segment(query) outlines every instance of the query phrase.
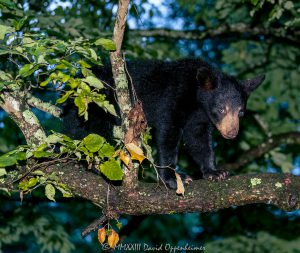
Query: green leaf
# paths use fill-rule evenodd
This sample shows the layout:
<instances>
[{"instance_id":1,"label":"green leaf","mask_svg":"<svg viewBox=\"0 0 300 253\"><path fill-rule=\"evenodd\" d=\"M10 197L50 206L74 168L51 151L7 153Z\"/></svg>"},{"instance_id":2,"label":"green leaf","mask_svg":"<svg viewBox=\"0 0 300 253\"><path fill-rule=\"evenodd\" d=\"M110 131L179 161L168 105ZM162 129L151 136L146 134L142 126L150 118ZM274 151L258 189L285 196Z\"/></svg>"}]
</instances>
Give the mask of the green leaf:
<instances>
[{"instance_id":1,"label":"green leaf","mask_svg":"<svg viewBox=\"0 0 300 253\"><path fill-rule=\"evenodd\" d=\"M12 78L11 74L8 73L0 70L0 79L5 80L3 81L8 81L13 80L13 76Z\"/></svg>"},{"instance_id":2,"label":"green leaf","mask_svg":"<svg viewBox=\"0 0 300 253\"><path fill-rule=\"evenodd\" d=\"M54 201L55 203L54 195L55 197L55 189L52 184L47 184L45 187L45 194L48 199Z\"/></svg>"},{"instance_id":3,"label":"green leaf","mask_svg":"<svg viewBox=\"0 0 300 253\"><path fill-rule=\"evenodd\" d=\"M104 87L103 83L97 78L93 76L89 76L84 79L82 80L85 82L89 84L89 85L99 89L103 89Z\"/></svg>"},{"instance_id":4,"label":"green leaf","mask_svg":"<svg viewBox=\"0 0 300 253\"><path fill-rule=\"evenodd\" d=\"M116 224L117 228L120 230L122 228L122 224L119 220Z\"/></svg>"},{"instance_id":5,"label":"green leaf","mask_svg":"<svg viewBox=\"0 0 300 253\"><path fill-rule=\"evenodd\" d=\"M79 60L78 63L82 66L80 67L87 68L91 68L91 65L86 62L83 60Z\"/></svg>"},{"instance_id":6,"label":"green leaf","mask_svg":"<svg viewBox=\"0 0 300 253\"><path fill-rule=\"evenodd\" d=\"M54 144L62 141L63 139L62 137L56 134L52 134L48 136L47 135L46 142L50 144Z\"/></svg>"},{"instance_id":7,"label":"green leaf","mask_svg":"<svg viewBox=\"0 0 300 253\"><path fill-rule=\"evenodd\" d=\"M21 75L23 77L27 77L29 76L35 71L39 68L39 64L35 65L31 64L25 64L19 71L19 75Z\"/></svg>"},{"instance_id":8,"label":"green leaf","mask_svg":"<svg viewBox=\"0 0 300 253\"><path fill-rule=\"evenodd\" d=\"M4 168L0 168L0 177L1 177L7 174L6 169Z\"/></svg>"},{"instance_id":9,"label":"green leaf","mask_svg":"<svg viewBox=\"0 0 300 253\"><path fill-rule=\"evenodd\" d=\"M30 178L27 185L29 187L27 188L32 188L34 186L38 183L38 179L36 178Z\"/></svg>"},{"instance_id":10,"label":"green leaf","mask_svg":"<svg viewBox=\"0 0 300 253\"><path fill-rule=\"evenodd\" d=\"M65 102L69 97L70 95L74 93L74 91L67 91L62 97L56 100L56 103L60 104Z\"/></svg>"},{"instance_id":11,"label":"green leaf","mask_svg":"<svg viewBox=\"0 0 300 253\"><path fill-rule=\"evenodd\" d=\"M275 151L276 150L274 150L270 152L271 156L271 159L274 163L276 165L282 169L282 172L287 173L293 168L292 160L292 156L290 155L289 155Z\"/></svg>"},{"instance_id":12,"label":"green leaf","mask_svg":"<svg viewBox=\"0 0 300 253\"><path fill-rule=\"evenodd\" d=\"M292 9L293 7L294 9L294 5L292 1L288 1L284 3L284 8L288 10Z\"/></svg>"},{"instance_id":13,"label":"green leaf","mask_svg":"<svg viewBox=\"0 0 300 253\"><path fill-rule=\"evenodd\" d=\"M47 148L48 144L47 143L43 143L41 144L37 147L35 151L43 151Z\"/></svg>"},{"instance_id":14,"label":"green leaf","mask_svg":"<svg viewBox=\"0 0 300 253\"><path fill-rule=\"evenodd\" d=\"M0 4L1 4L9 8L13 8L12 9L16 7L16 6L12 1L8 0L0 0Z\"/></svg>"},{"instance_id":15,"label":"green leaf","mask_svg":"<svg viewBox=\"0 0 300 253\"><path fill-rule=\"evenodd\" d=\"M75 98L74 101L75 104L78 108L78 115L81 116L85 114L83 113L85 113L87 109L87 105L85 101L85 98L83 96L79 96Z\"/></svg>"},{"instance_id":16,"label":"green leaf","mask_svg":"<svg viewBox=\"0 0 300 253\"><path fill-rule=\"evenodd\" d=\"M71 192L67 190L62 187L58 186L55 187L63 194L63 197L70 198L68 197L72 197L72 193Z\"/></svg>"},{"instance_id":17,"label":"green leaf","mask_svg":"<svg viewBox=\"0 0 300 253\"><path fill-rule=\"evenodd\" d=\"M256 6L259 1L260 0L251 0L251 3Z\"/></svg>"},{"instance_id":18,"label":"green leaf","mask_svg":"<svg viewBox=\"0 0 300 253\"><path fill-rule=\"evenodd\" d=\"M82 68L81 71L84 77L91 76L93 74L92 71L87 68Z\"/></svg>"},{"instance_id":19,"label":"green leaf","mask_svg":"<svg viewBox=\"0 0 300 253\"><path fill-rule=\"evenodd\" d=\"M71 78L67 84L68 85L72 88L70 89L74 89L78 87L81 82L81 80L77 79Z\"/></svg>"},{"instance_id":20,"label":"green leaf","mask_svg":"<svg viewBox=\"0 0 300 253\"><path fill-rule=\"evenodd\" d=\"M94 44L98 46L100 46L98 45L102 46L105 50L112 51L116 50L116 46L114 42L112 40L103 38L99 38L101 39L96 40Z\"/></svg>"},{"instance_id":21,"label":"green leaf","mask_svg":"<svg viewBox=\"0 0 300 253\"><path fill-rule=\"evenodd\" d=\"M1 156L0 159L0 167L6 167L14 165L17 163L17 160L15 156L11 156L5 157L6 156Z\"/></svg>"},{"instance_id":22,"label":"green leaf","mask_svg":"<svg viewBox=\"0 0 300 253\"><path fill-rule=\"evenodd\" d=\"M9 188L0 187L0 193L1 191L6 193L7 195L11 196L11 194L8 189Z\"/></svg>"},{"instance_id":23,"label":"green leaf","mask_svg":"<svg viewBox=\"0 0 300 253\"><path fill-rule=\"evenodd\" d=\"M9 54L13 51L9 50L0 49L0 55L1 55Z\"/></svg>"},{"instance_id":24,"label":"green leaf","mask_svg":"<svg viewBox=\"0 0 300 253\"><path fill-rule=\"evenodd\" d=\"M114 116L118 117L116 116L118 116L115 109L113 105L108 102L110 101L100 101L96 99L94 101L95 103L106 111L107 111Z\"/></svg>"},{"instance_id":25,"label":"green leaf","mask_svg":"<svg viewBox=\"0 0 300 253\"><path fill-rule=\"evenodd\" d=\"M34 171L30 174L39 176L43 176L46 174L42 171L40 170L36 170Z\"/></svg>"},{"instance_id":26,"label":"green leaf","mask_svg":"<svg viewBox=\"0 0 300 253\"><path fill-rule=\"evenodd\" d=\"M90 134L83 139L83 143L87 149L91 152L97 152L103 145L105 141L106 140L102 137L96 134Z\"/></svg>"},{"instance_id":27,"label":"green leaf","mask_svg":"<svg viewBox=\"0 0 300 253\"><path fill-rule=\"evenodd\" d=\"M26 152L18 152L13 155L15 156L17 160L26 160L27 159L26 154Z\"/></svg>"},{"instance_id":28,"label":"green leaf","mask_svg":"<svg viewBox=\"0 0 300 253\"><path fill-rule=\"evenodd\" d=\"M51 78L47 78L46 80L40 83L41 88L42 87L45 87L51 80Z\"/></svg>"},{"instance_id":29,"label":"green leaf","mask_svg":"<svg viewBox=\"0 0 300 253\"><path fill-rule=\"evenodd\" d=\"M99 166L101 173L106 176L109 180L122 180L123 176L123 171L121 168L120 163L115 160L111 160L105 162Z\"/></svg>"},{"instance_id":30,"label":"green leaf","mask_svg":"<svg viewBox=\"0 0 300 253\"><path fill-rule=\"evenodd\" d=\"M18 31L19 30L22 28L28 18L26 15L25 17L19 20L14 22L15 29Z\"/></svg>"},{"instance_id":31,"label":"green leaf","mask_svg":"<svg viewBox=\"0 0 300 253\"><path fill-rule=\"evenodd\" d=\"M93 58L96 62L97 61L97 57L98 59L96 52L92 49L90 47L89 51L90 49L92 60Z\"/></svg>"},{"instance_id":32,"label":"green leaf","mask_svg":"<svg viewBox=\"0 0 300 253\"><path fill-rule=\"evenodd\" d=\"M44 151L35 151L33 154L35 158L46 158L54 155L53 153Z\"/></svg>"},{"instance_id":33,"label":"green leaf","mask_svg":"<svg viewBox=\"0 0 300 253\"><path fill-rule=\"evenodd\" d=\"M115 151L114 147L107 143L106 143L100 148L99 152L99 156L102 158L106 157L111 158L112 158L112 157L115 152Z\"/></svg>"},{"instance_id":34,"label":"green leaf","mask_svg":"<svg viewBox=\"0 0 300 253\"><path fill-rule=\"evenodd\" d=\"M23 46L29 48L30 48L36 45L37 43L37 42L33 40L29 37L24 37L23 42Z\"/></svg>"},{"instance_id":35,"label":"green leaf","mask_svg":"<svg viewBox=\"0 0 300 253\"><path fill-rule=\"evenodd\" d=\"M9 33L13 32L16 30L12 27L7 26L3 25L0 25L0 40L3 40L4 39L6 34ZM1 5L1 0L0 3Z\"/></svg>"},{"instance_id":36,"label":"green leaf","mask_svg":"<svg viewBox=\"0 0 300 253\"><path fill-rule=\"evenodd\" d=\"M24 77L28 74L30 70L33 66L33 64L25 64L19 71L19 75L20 75Z\"/></svg>"},{"instance_id":37,"label":"green leaf","mask_svg":"<svg viewBox=\"0 0 300 253\"><path fill-rule=\"evenodd\" d=\"M20 181L18 185L19 189L23 191L27 191L29 189L28 184L28 180L23 180L21 181Z\"/></svg>"}]
</instances>

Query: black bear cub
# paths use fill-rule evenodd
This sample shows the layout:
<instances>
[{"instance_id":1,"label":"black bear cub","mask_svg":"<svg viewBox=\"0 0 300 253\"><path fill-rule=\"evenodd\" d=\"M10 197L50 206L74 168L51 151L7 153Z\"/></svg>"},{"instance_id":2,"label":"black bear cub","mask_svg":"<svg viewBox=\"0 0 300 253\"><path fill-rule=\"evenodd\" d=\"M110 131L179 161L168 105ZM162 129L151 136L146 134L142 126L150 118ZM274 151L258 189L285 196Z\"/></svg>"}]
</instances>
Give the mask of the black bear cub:
<instances>
[{"instance_id":1,"label":"black bear cub","mask_svg":"<svg viewBox=\"0 0 300 253\"><path fill-rule=\"evenodd\" d=\"M159 175L168 187L173 189L177 187L174 170L176 166L178 149L180 140L183 139L191 155L203 173L204 178L218 180L226 178L229 173L217 169L213 147L212 132L215 126L225 139L231 139L237 136L239 128L239 118L244 115L247 100L251 92L263 82L265 76L259 76L250 80L240 81L219 71L203 60L197 59L184 59L173 62L152 61L148 62L132 62L127 64L137 96L141 100L149 126L155 128L158 155Z\"/></svg>"},{"instance_id":2,"label":"black bear cub","mask_svg":"<svg viewBox=\"0 0 300 253\"><path fill-rule=\"evenodd\" d=\"M218 180L226 178L229 173L217 169L213 147L212 133L215 126L225 139L231 139L237 136L239 128L239 118L244 115L247 100L251 92L263 82L265 76L259 76L250 80L240 81L219 71L203 60L197 59L185 59L172 62L156 61L135 61L126 63L130 76L138 98L142 103L149 127L155 128L155 136L158 152L158 170L160 178L169 188L176 189L177 185L175 173L179 144L182 138L190 153L202 172L204 178ZM97 107L97 111L89 112L93 120L87 122L82 130L97 132L103 135L100 129L103 125L103 111ZM111 67L107 65L94 71L99 78L113 85ZM72 119L65 122L74 122L74 115L68 115ZM75 127L66 127L68 132Z\"/></svg>"}]
</instances>

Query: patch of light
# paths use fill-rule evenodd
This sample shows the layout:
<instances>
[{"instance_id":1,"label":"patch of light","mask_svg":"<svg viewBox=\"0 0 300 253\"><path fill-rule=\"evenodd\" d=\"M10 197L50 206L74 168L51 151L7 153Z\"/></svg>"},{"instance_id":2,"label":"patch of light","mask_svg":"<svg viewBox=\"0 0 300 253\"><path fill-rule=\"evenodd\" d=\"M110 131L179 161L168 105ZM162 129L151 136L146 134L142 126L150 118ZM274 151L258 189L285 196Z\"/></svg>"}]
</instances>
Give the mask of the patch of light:
<instances>
[{"instance_id":1,"label":"patch of light","mask_svg":"<svg viewBox=\"0 0 300 253\"><path fill-rule=\"evenodd\" d=\"M274 96L270 96L272 97L268 97L266 100L266 103L269 104L273 103L275 101L275 97Z\"/></svg>"},{"instance_id":2,"label":"patch of light","mask_svg":"<svg viewBox=\"0 0 300 253\"><path fill-rule=\"evenodd\" d=\"M299 156L295 158L294 165L294 169L290 172L294 175L299 176L300 174L300 156Z\"/></svg>"},{"instance_id":3,"label":"patch of light","mask_svg":"<svg viewBox=\"0 0 300 253\"><path fill-rule=\"evenodd\" d=\"M93 238L92 237L90 234L88 235L83 239L86 241L90 243L91 243Z\"/></svg>"},{"instance_id":4,"label":"patch of light","mask_svg":"<svg viewBox=\"0 0 300 253\"><path fill-rule=\"evenodd\" d=\"M184 27L184 19L182 18L176 18L171 20L168 18L169 10L168 6L165 5L163 0L150 0L146 2L148 3L143 3L142 5L145 10L145 13L143 14L138 13L139 17L138 20L133 19L129 19L128 22L130 29L136 29L139 25L142 29L147 27L143 27L143 21L150 20L152 21L156 28L167 28L177 30L182 30ZM160 15L155 15L152 17L149 16L149 11L154 8L155 8L159 9ZM141 2L139 1L134 1L134 2L136 6L140 6Z\"/></svg>"},{"instance_id":5,"label":"patch of light","mask_svg":"<svg viewBox=\"0 0 300 253\"><path fill-rule=\"evenodd\" d=\"M72 7L72 3L68 1L67 2L63 2L59 0L56 0L52 2L51 3L48 8L49 11L53 11L54 10L58 7L62 7L64 9L68 7Z\"/></svg>"},{"instance_id":6,"label":"patch of light","mask_svg":"<svg viewBox=\"0 0 300 253\"><path fill-rule=\"evenodd\" d=\"M49 202L48 205L49 207L53 207L54 208L58 206L58 203L54 202Z\"/></svg>"}]
</instances>

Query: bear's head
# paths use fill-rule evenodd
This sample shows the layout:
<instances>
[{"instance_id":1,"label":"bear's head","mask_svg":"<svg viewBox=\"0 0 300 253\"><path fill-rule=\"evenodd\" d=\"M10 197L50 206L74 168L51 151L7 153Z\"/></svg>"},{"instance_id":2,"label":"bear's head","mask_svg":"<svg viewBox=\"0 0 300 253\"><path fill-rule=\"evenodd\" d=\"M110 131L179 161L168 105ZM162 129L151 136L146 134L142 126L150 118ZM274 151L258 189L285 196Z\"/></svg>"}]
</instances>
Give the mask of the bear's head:
<instances>
[{"instance_id":1,"label":"bear's head","mask_svg":"<svg viewBox=\"0 0 300 253\"><path fill-rule=\"evenodd\" d=\"M225 139L232 139L237 136L239 129L239 118L243 116L245 111L247 100L251 92L257 88L264 80L265 76L261 75L248 80L238 80L219 71L210 67L206 66L198 69L196 78L198 85L198 95L197 93L198 100L204 108L208 117L220 132Z\"/></svg>"}]
</instances>

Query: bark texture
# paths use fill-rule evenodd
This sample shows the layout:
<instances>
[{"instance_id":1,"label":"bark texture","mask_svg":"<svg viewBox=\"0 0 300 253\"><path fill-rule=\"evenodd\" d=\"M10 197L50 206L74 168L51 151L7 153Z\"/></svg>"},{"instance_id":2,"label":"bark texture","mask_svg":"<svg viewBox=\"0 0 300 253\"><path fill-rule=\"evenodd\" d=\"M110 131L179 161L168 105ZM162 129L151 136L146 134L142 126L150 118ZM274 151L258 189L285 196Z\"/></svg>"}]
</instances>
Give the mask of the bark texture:
<instances>
[{"instance_id":1,"label":"bark texture","mask_svg":"<svg viewBox=\"0 0 300 253\"><path fill-rule=\"evenodd\" d=\"M3 92L2 94L3 102L0 102L0 106L4 109L15 122L23 133L25 138L28 145L37 145L41 144L45 140L46 136L44 131L38 119L35 115L31 110L26 101L25 97L25 93L20 91L16 92L11 91L9 92Z\"/></svg>"},{"instance_id":2,"label":"bark texture","mask_svg":"<svg viewBox=\"0 0 300 253\"><path fill-rule=\"evenodd\" d=\"M122 43L125 30L127 13L128 13L129 0L120 0L118 4L118 9L114 28L113 39L116 45L116 51L110 53L110 58L112 66L113 77L115 82L116 95L120 109L122 121L122 130L123 134L122 139L124 139L125 134L129 131L129 122L128 115L132 107L130 92L127 79L126 72L125 60L123 58L121 50ZM137 185L137 170L138 164L134 164L133 168L129 170L126 166L123 166L124 174L123 184L125 191L132 191Z\"/></svg>"},{"instance_id":3,"label":"bark texture","mask_svg":"<svg viewBox=\"0 0 300 253\"><path fill-rule=\"evenodd\" d=\"M118 186L111 187L108 194L108 185L103 178L92 173L77 165L72 165L68 164L64 166L63 164L46 168L48 172L57 171L64 173L57 173L61 181L69 186L78 196L91 201L105 209L120 214L138 215L161 214L167 214L189 212L210 212L225 208L232 206L239 206L248 204L261 203L271 204L287 211L295 210L300 208L300 177L289 174L273 174L269 173L255 174L247 174L230 177L229 179L219 182L213 182L205 180L198 180L191 183L186 189L185 196L179 196L173 191L168 190L164 186L153 183L140 183L134 192L124 195L122 187ZM106 206L106 200L108 200L108 206Z\"/></svg>"}]
</instances>

